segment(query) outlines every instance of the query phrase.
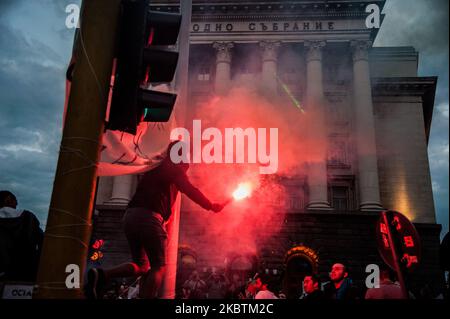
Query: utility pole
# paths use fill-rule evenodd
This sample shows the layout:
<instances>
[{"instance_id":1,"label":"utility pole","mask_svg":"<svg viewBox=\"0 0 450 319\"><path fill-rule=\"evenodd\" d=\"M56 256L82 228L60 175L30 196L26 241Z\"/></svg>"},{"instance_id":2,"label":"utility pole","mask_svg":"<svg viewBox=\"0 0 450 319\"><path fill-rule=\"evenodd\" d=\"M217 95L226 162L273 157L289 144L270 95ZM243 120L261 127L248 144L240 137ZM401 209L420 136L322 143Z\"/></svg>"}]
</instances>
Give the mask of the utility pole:
<instances>
[{"instance_id":1,"label":"utility pole","mask_svg":"<svg viewBox=\"0 0 450 319\"><path fill-rule=\"evenodd\" d=\"M82 5L81 24L76 52L76 61L59 156L44 241L39 268L35 298L49 298L68 299L83 298L83 287L82 278L84 274L92 228L91 224L98 162L100 157L101 143L108 98L110 81L114 55L121 0L85 0Z\"/></svg>"}]
</instances>

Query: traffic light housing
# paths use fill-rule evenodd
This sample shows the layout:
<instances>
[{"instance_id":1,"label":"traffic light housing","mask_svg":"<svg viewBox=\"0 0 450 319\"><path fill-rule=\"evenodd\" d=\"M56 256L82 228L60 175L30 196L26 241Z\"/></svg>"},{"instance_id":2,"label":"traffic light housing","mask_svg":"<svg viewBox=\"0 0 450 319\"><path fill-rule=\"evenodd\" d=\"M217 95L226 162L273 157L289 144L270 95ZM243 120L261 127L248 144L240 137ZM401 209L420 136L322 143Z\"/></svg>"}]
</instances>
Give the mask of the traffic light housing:
<instances>
[{"instance_id":1,"label":"traffic light housing","mask_svg":"<svg viewBox=\"0 0 450 319\"><path fill-rule=\"evenodd\" d=\"M167 122L170 118L176 99L176 94L148 90L149 85L172 82L178 62L178 53L166 47L176 44L181 24L181 15L177 14L150 11L150 0L123 0L122 7L116 70L108 123L107 128L111 130L117 130L129 133L136 134L137 127L141 121L162 122Z\"/></svg>"}]
</instances>

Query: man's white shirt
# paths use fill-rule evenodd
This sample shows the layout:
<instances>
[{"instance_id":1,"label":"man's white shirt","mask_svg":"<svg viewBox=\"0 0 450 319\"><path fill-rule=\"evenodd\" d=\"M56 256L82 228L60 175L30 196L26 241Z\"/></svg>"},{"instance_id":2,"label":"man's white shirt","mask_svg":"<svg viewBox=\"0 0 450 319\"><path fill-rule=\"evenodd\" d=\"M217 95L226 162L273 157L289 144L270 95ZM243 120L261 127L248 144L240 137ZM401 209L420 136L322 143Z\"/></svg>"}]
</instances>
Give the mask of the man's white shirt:
<instances>
[{"instance_id":1,"label":"man's white shirt","mask_svg":"<svg viewBox=\"0 0 450 319\"><path fill-rule=\"evenodd\" d=\"M0 208L0 218L14 218L22 216L23 210L19 210L9 207L4 207Z\"/></svg>"}]
</instances>

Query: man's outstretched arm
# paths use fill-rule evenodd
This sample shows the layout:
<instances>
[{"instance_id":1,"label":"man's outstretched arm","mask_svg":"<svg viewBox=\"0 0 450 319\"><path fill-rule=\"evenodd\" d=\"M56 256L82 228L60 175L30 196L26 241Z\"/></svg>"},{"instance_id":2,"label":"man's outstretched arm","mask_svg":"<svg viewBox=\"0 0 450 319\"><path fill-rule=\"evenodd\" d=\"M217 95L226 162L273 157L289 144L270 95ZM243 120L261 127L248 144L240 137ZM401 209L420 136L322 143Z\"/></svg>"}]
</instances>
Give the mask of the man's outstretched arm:
<instances>
[{"instance_id":1,"label":"man's outstretched arm","mask_svg":"<svg viewBox=\"0 0 450 319\"><path fill-rule=\"evenodd\" d=\"M182 173L177 176L174 181L179 191L180 191L186 195L192 200L196 203L203 208L207 210L211 210L215 212L219 212L223 209L223 205L211 202L201 191L192 184L186 174Z\"/></svg>"}]
</instances>

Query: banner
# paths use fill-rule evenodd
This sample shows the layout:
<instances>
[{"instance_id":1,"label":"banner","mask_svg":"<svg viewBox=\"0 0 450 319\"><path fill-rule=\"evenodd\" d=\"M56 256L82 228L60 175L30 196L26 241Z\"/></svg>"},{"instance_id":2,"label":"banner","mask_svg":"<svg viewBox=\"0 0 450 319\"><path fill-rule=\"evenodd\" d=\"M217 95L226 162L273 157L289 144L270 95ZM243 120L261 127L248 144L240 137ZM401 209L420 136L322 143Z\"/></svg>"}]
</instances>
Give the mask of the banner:
<instances>
[{"instance_id":1,"label":"banner","mask_svg":"<svg viewBox=\"0 0 450 319\"><path fill-rule=\"evenodd\" d=\"M106 130L103 134L101 156L97 173L98 176L115 176L144 173L158 166L165 157L170 138L171 131L176 127L175 115L173 113L169 121L165 123L141 122L138 127L136 135L117 131ZM66 83L66 91L65 104L63 118L63 127L65 120L70 95L71 83L71 77L68 76ZM154 87L160 91L169 91L167 86ZM69 70L73 70L74 60L70 62ZM110 106L110 98L107 105Z\"/></svg>"}]
</instances>

